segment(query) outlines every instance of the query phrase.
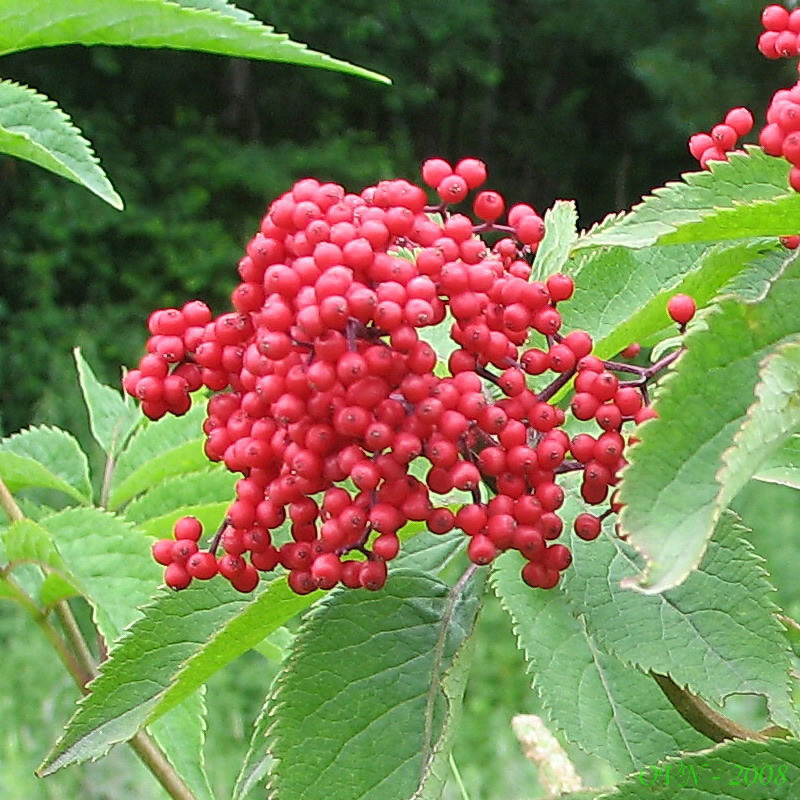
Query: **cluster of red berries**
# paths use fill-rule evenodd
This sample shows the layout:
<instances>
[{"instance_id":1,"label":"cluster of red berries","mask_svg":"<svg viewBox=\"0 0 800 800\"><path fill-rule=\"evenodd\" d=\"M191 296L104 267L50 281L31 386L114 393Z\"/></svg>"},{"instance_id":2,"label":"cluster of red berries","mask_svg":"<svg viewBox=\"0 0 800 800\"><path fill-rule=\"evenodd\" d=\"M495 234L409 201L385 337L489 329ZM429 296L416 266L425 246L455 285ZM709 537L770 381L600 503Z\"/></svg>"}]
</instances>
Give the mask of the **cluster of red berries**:
<instances>
[{"instance_id":1,"label":"cluster of red berries","mask_svg":"<svg viewBox=\"0 0 800 800\"><path fill-rule=\"evenodd\" d=\"M698 159L702 168L706 168L709 160L727 160L729 151L734 150L739 139L747 135L752 129L754 122L752 113L744 107L737 107L729 111L726 115L723 122L713 127L709 133L699 133L692 136L689 141L689 149L692 155Z\"/></svg>"},{"instance_id":2,"label":"cluster of red berries","mask_svg":"<svg viewBox=\"0 0 800 800\"><path fill-rule=\"evenodd\" d=\"M800 33L800 8L790 11L779 5L769 5L762 12L761 19L764 31L760 36L758 42L758 49L768 59L790 58L798 55L799 51Z\"/></svg>"},{"instance_id":3,"label":"cluster of red berries","mask_svg":"<svg viewBox=\"0 0 800 800\"><path fill-rule=\"evenodd\" d=\"M766 117L766 125L759 134L759 143L766 153L772 156L785 158L791 165L788 177L791 188L800 192L800 81L791 88L778 90L772 98ZM698 133L689 138L689 150L705 170L711 160L726 160L740 138L747 135L753 127L753 115L748 109L740 107L729 111L723 123L715 126L710 133ZM779 5L769 5L762 13L762 23L765 29L759 38L758 49L768 58L790 58L800 55L800 8L790 11Z\"/></svg>"},{"instance_id":4,"label":"cluster of red berries","mask_svg":"<svg viewBox=\"0 0 800 800\"><path fill-rule=\"evenodd\" d=\"M400 545L398 534L409 521L423 523L436 535L459 529L469 537L468 556L475 564L489 564L501 550L516 549L527 559L521 575L530 586L552 588L571 561L570 549L555 541L563 531L561 474L581 471L583 498L592 505L605 502L625 463L623 426L655 415L648 405L647 383L679 352L648 368L593 357L591 336L582 330L564 334L558 305L573 296L573 279L561 273L530 281L532 259L545 230L537 211L523 203L508 209L497 192L479 191L471 205L477 221L452 209L486 180L486 165L474 158L455 165L433 158L422 166L423 181L437 194L432 206L424 189L404 180L384 181L357 194L310 178L301 180L271 205L238 268L242 281L232 293L233 311L214 318L202 302L155 312L149 319L148 353L123 382L151 419L188 411L188 394L203 385L212 391L204 424L206 456L243 475L236 485L236 497L205 552L197 548L203 529L195 518L179 519L172 538L155 542L154 557L166 567L165 583L176 589L220 573L242 592L254 590L261 572L283 565L292 589L301 594L338 585L379 590ZM565 433L565 411L556 401L575 377L575 393L569 412L600 427L599 435ZM425 338L425 329L443 324L456 346L444 364ZM619 508L612 494L611 508L599 516L584 513L574 522L577 534L587 540L598 537L603 517ZM668 312L683 328L694 312L694 301L681 294L670 301ZM468 493L470 502L452 499L454 490ZM531 335L538 335L542 347L531 346ZM637 344L624 352L636 356Z\"/></svg>"}]
</instances>

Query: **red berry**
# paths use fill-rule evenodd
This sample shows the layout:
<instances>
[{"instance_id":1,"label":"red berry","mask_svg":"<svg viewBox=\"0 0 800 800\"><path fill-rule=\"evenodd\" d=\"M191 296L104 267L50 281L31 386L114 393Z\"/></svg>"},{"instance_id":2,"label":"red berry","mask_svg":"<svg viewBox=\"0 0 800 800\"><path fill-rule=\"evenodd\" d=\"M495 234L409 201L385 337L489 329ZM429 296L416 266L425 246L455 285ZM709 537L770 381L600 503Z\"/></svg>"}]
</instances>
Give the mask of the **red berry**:
<instances>
[{"instance_id":1,"label":"red berry","mask_svg":"<svg viewBox=\"0 0 800 800\"><path fill-rule=\"evenodd\" d=\"M475 214L478 218L487 222L494 222L501 216L504 210L504 201L501 195L496 192L490 191L484 191L477 194L474 201L473 209Z\"/></svg>"},{"instance_id":2,"label":"red berry","mask_svg":"<svg viewBox=\"0 0 800 800\"><path fill-rule=\"evenodd\" d=\"M575 533L582 539L588 541L594 540L599 536L602 526L601 520L594 515L587 513L581 513L575 518L574 525Z\"/></svg>"},{"instance_id":3,"label":"red berry","mask_svg":"<svg viewBox=\"0 0 800 800\"><path fill-rule=\"evenodd\" d=\"M214 555L208 552L196 552L187 559L186 564L186 570L190 576L203 580L209 579L215 576L218 571L217 561Z\"/></svg>"},{"instance_id":4,"label":"red berry","mask_svg":"<svg viewBox=\"0 0 800 800\"><path fill-rule=\"evenodd\" d=\"M174 533L175 539L184 539L196 542L200 539L203 531L202 525L198 519L192 516L186 516L177 520L174 526Z\"/></svg>"},{"instance_id":5,"label":"red berry","mask_svg":"<svg viewBox=\"0 0 800 800\"><path fill-rule=\"evenodd\" d=\"M725 124L733 128L739 138L745 136L752 130L754 122L752 113L746 107L738 107L730 110L726 115L724 120Z\"/></svg>"},{"instance_id":6,"label":"red berry","mask_svg":"<svg viewBox=\"0 0 800 800\"><path fill-rule=\"evenodd\" d=\"M477 188L485 182L487 177L487 172L486 165L482 161L472 158L465 158L458 162L455 168L455 173L465 180L470 190Z\"/></svg>"},{"instance_id":7,"label":"red berry","mask_svg":"<svg viewBox=\"0 0 800 800\"><path fill-rule=\"evenodd\" d=\"M779 32L787 29L789 22L789 12L780 5L774 4L768 6L762 11L761 20L764 29L768 31L775 31Z\"/></svg>"},{"instance_id":8,"label":"red berry","mask_svg":"<svg viewBox=\"0 0 800 800\"><path fill-rule=\"evenodd\" d=\"M191 582L192 578L183 565L176 563L172 563L165 569L164 581L166 585L175 590L179 590L187 588Z\"/></svg>"},{"instance_id":9,"label":"red berry","mask_svg":"<svg viewBox=\"0 0 800 800\"><path fill-rule=\"evenodd\" d=\"M696 311L696 304L693 298L687 295L682 294L678 294L669 299L667 306L667 311L670 317L677 323L682 326L687 324L693 317Z\"/></svg>"}]
</instances>

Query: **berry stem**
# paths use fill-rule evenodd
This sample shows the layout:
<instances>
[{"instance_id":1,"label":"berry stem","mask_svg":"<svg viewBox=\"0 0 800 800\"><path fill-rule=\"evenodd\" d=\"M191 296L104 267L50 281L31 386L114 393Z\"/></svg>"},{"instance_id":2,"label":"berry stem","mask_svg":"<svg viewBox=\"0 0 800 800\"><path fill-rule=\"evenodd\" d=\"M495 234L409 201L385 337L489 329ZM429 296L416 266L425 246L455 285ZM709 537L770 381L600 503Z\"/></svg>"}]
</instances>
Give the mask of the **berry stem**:
<instances>
[{"instance_id":1,"label":"berry stem","mask_svg":"<svg viewBox=\"0 0 800 800\"><path fill-rule=\"evenodd\" d=\"M209 544L208 552L215 556L223 533L225 529L229 524L229 519L226 517L223 519Z\"/></svg>"},{"instance_id":2,"label":"berry stem","mask_svg":"<svg viewBox=\"0 0 800 800\"><path fill-rule=\"evenodd\" d=\"M537 401L542 402L548 401L551 398L563 387L568 383L577 371L574 368L563 373L553 381L543 390L537 395Z\"/></svg>"}]
</instances>

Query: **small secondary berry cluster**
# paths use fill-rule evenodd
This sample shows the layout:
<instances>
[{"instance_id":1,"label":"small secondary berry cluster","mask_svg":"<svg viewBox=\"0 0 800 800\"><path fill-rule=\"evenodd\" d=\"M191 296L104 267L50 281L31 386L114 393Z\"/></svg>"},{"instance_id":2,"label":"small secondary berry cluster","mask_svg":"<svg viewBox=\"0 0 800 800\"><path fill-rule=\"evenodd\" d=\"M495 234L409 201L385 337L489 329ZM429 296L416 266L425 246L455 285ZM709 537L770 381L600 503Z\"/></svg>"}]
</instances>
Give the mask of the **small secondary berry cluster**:
<instances>
[{"instance_id":1,"label":"small secondary berry cluster","mask_svg":"<svg viewBox=\"0 0 800 800\"><path fill-rule=\"evenodd\" d=\"M166 569L165 582L177 590L220 573L243 593L255 589L261 572L284 566L290 587L299 594L340 585L377 590L385 583L388 563L398 554L402 527L413 521L442 536L457 528L468 537L467 555L475 564L488 565L499 552L514 548L526 559L521 578L533 587L552 588L571 561L570 549L557 541L563 529L561 475L580 472L582 497L590 505L611 504L602 514L581 513L573 523L578 536L590 541L599 535L602 519L620 508L612 493L625 462L623 426L652 418L647 385L680 351L647 368L592 356L593 340L584 330L563 331L559 305L573 296L573 279L563 273L531 281L532 261L545 232L542 218L527 204L506 208L501 194L480 190L471 203L475 219L454 209L487 180L485 164L468 158L455 165L433 158L422 165L422 179L435 196L405 180L384 181L357 194L310 178L301 180L271 205L238 268L241 282L232 293L233 311L214 318L202 302L156 311L149 318L148 353L123 382L151 420L190 409L189 394L202 386L212 391L204 424L206 456L240 475L234 500L206 549L201 551L202 525L191 516L179 519L172 537L155 542L152 554ZM668 312L683 330L696 309L692 298L680 294L669 301ZM600 430L570 436L563 428L568 413ZM424 337L432 327L450 343L446 362ZM575 379L571 405L559 402ZM623 354L634 358L639 345L631 345Z\"/></svg>"},{"instance_id":2,"label":"small secondary berry cluster","mask_svg":"<svg viewBox=\"0 0 800 800\"><path fill-rule=\"evenodd\" d=\"M791 165L788 176L789 184L794 191L800 191L800 81L790 88L778 90L772 97L766 116L766 124L759 134L759 143L766 153L772 156L785 158ZM749 133L753 126L753 115L747 108L739 107L728 112L723 123L717 125L708 133L697 133L689 139L689 150L704 169L708 169L710 160L728 160L728 154L735 149L738 140ZM772 4L763 9L761 18L764 30L758 41L758 49L766 57L772 59L797 57L800 53L800 8L790 11L779 5ZM793 248L797 246L796 237L787 237L786 245Z\"/></svg>"}]
</instances>

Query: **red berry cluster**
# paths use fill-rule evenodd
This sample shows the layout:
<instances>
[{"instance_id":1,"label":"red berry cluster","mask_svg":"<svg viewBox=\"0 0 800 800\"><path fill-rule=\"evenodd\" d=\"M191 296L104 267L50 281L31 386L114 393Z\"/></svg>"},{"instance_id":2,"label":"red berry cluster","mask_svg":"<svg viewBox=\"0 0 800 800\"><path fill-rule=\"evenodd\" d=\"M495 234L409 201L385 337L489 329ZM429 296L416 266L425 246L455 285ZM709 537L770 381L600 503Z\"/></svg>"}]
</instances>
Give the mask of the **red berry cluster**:
<instances>
[{"instance_id":1,"label":"red berry cluster","mask_svg":"<svg viewBox=\"0 0 800 800\"><path fill-rule=\"evenodd\" d=\"M758 40L758 49L768 59L790 58L798 55L799 50L798 46L800 34L800 9L796 9L791 12L779 5L769 5L762 11L761 19L764 29Z\"/></svg>"},{"instance_id":2,"label":"red berry cluster","mask_svg":"<svg viewBox=\"0 0 800 800\"><path fill-rule=\"evenodd\" d=\"M791 165L788 178L792 189L800 192L800 81L791 88L778 90L772 98L766 116L766 125L759 134L759 144L768 155L785 158ZM748 109L740 107L729 111L723 123L714 127L710 133L698 133L689 138L689 150L705 170L711 160L727 160L729 152L734 149L739 138L748 134L753 127L753 117ZM797 57L800 53L800 8L790 11L779 5L770 5L762 12L762 23L765 30L759 38L758 49L765 56L772 59Z\"/></svg>"},{"instance_id":3,"label":"red berry cluster","mask_svg":"<svg viewBox=\"0 0 800 800\"><path fill-rule=\"evenodd\" d=\"M424 189L404 180L384 181L357 194L310 178L301 180L271 205L238 268L242 281L232 293L233 311L214 318L201 302L153 313L146 357L125 379L125 390L142 400L144 413L152 419L189 409L188 393L203 385L212 391L204 424L206 456L243 476L236 484L236 497L205 553L197 548L203 530L194 518L179 519L173 537L154 544L154 557L166 567L165 583L176 589L220 573L242 592L254 590L261 572L283 565L292 589L301 594L338 585L379 589L399 548L398 532L410 521L423 523L436 535L459 529L469 537L468 556L476 564L489 564L501 550L516 549L527 559L521 576L530 586L552 588L572 559L568 547L554 542L562 533L560 474L581 471L583 498L592 505L604 503L625 464L623 426L650 418L647 384L679 351L648 368L597 359L590 335L580 329L564 334L558 305L573 296L572 278L557 273L542 281L530 281L532 256L544 234L543 220L529 205L516 205L505 214L504 199L494 191L477 192L472 208L477 221L452 209L486 180L486 165L472 158L452 166L439 158L424 162L422 179L438 196L432 206ZM575 393L570 408L578 420L594 420L601 432L569 435L562 429L567 414L555 400L575 377ZM425 338L425 329L442 324L457 347L444 365ZM611 508L600 516L581 514L574 528L584 540L597 537L603 517L619 508L612 495ZM694 311L693 300L672 298L668 312L683 327ZM454 490L470 493L470 502L447 500ZM287 522L289 541L278 541ZM637 344L624 352L636 356Z\"/></svg>"},{"instance_id":4,"label":"red berry cluster","mask_svg":"<svg viewBox=\"0 0 800 800\"><path fill-rule=\"evenodd\" d=\"M727 154L735 148L739 139L747 135L752 129L754 122L752 114L749 110L743 107L738 107L730 110L726 115L724 122L713 127L710 133L699 133L692 136L689 141L689 149L692 155L698 159L702 168L706 168L708 161L713 160L727 161Z\"/></svg>"}]
</instances>

